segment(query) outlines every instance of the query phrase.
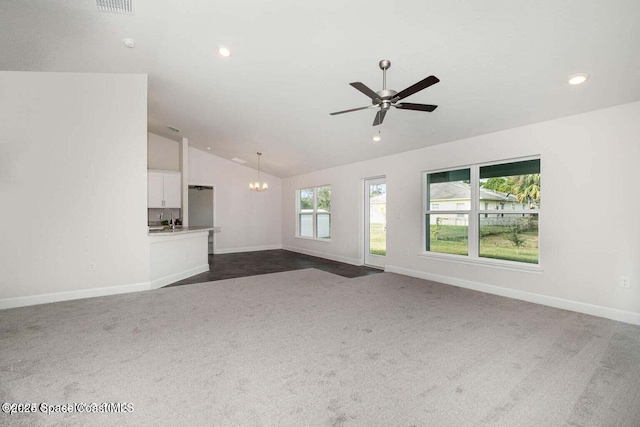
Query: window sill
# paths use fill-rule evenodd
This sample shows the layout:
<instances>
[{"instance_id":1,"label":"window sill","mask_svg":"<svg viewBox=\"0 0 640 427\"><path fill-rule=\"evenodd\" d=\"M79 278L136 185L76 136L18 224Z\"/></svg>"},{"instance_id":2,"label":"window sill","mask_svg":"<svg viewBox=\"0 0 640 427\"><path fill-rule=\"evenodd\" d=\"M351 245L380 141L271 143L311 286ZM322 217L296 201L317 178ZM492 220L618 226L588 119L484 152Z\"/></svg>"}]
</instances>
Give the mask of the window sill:
<instances>
[{"instance_id":1,"label":"window sill","mask_svg":"<svg viewBox=\"0 0 640 427\"><path fill-rule=\"evenodd\" d=\"M531 264L519 262L502 260L487 258L470 258L464 255L446 254L426 252L418 253L418 257L423 258L471 265L497 268L515 271L533 273L541 273L545 270L538 264Z\"/></svg>"},{"instance_id":2,"label":"window sill","mask_svg":"<svg viewBox=\"0 0 640 427\"><path fill-rule=\"evenodd\" d=\"M305 240L323 242L330 243L331 241L331 239L324 239L309 237L297 236L293 236L297 239L300 239Z\"/></svg>"}]
</instances>

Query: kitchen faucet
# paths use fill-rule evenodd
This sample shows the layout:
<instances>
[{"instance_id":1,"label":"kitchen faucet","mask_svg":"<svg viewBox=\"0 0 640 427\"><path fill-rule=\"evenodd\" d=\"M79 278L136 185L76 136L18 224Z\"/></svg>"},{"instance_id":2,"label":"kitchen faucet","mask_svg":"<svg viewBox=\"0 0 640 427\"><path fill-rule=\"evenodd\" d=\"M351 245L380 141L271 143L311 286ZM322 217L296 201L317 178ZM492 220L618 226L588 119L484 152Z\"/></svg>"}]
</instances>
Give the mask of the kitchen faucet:
<instances>
[{"instance_id":1,"label":"kitchen faucet","mask_svg":"<svg viewBox=\"0 0 640 427\"><path fill-rule=\"evenodd\" d=\"M175 222L173 216L173 211L170 209L165 208L165 209L162 210L160 214L160 220L162 221L163 216L164 212L168 210L171 214L171 218L169 223L171 226L172 230L175 230Z\"/></svg>"}]
</instances>

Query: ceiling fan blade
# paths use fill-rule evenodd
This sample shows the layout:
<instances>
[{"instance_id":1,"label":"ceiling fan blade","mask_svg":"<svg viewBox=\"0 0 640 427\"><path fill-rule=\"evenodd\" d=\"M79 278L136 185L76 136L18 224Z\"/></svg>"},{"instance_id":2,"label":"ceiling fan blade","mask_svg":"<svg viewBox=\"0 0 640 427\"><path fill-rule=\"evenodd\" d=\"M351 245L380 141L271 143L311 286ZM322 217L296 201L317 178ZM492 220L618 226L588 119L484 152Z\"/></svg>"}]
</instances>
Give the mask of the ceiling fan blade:
<instances>
[{"instance_id":1,"label":"ceiling fan blade","mask_svg":"<svg viewBox=\"0 0 640 427\"><path fill-rule=\"evenodd\" d=\"M428 87L440 81L437 77L433 76L429 76L421 81L397 93L393 100L394 101L400 100L407 97Z\"/></svg>"},{"instance_id":2,"label":"ceiling fan blade","mask_svg":"<svg viewBox=\"0 0 640 427\"><path fill-rule=\"evenodd\" d=\"M330 115L336 115L350 112L367 109L378 107L378 105L371 105L369 106L361 107L347 110L335 112L330 113Z\"/></svg>"},{"instance_id":3,"label":"ceiling fan blade","mask_svg":"<svg viewBox=\"0 0 640 427\"><path fill-rule=\"evenodd\" d=\"M432 112L433 111L439 106L435 105L419 104L410 103L400 103L393 105L393 106L399 109L413 110L420 111Z\"/></svg>"},{"instance_id":4,"label":"ceiling fan blade","mask_svg":"<svg viewBox=\"0 0 640 427\"><path fill-rule=\"evenodd\" d=\"M360 82L352 82L354 83L350 83L350 85L369 97L373 100L380 99L379 95L375 92L362 83Z\"/></svg>"},{"instance_id":5,"label":"ceiling fan blade","mask_svg":"<svg viewBox=\"0 0 640 427\"><path fill-rule=\"evenodd\" d=\"M382 110L382 109L377 112L377 113L372 126L376 126L382 124L383 121L386 114L387 110Z\"/></svg>"}]
</instances>

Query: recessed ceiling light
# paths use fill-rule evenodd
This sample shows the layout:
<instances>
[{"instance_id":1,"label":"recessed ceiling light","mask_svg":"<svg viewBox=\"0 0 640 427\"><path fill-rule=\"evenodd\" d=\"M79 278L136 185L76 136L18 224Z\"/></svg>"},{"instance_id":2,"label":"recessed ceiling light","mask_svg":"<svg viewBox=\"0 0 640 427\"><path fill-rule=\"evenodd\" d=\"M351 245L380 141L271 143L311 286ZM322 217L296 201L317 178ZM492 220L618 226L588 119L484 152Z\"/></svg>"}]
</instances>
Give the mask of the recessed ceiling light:
<instances>
[{"instance_id":1,"label":"recessed ceiling light","mask_svg":"<svg viewBox=\"0 0 640 427\"><path fill-rule=\"evenodd\" d=\"M210 151L211 149L211 147L207 146L206 149Z\"/></svg>"},{"instance_id":2,"label":"recessed ceiling light","mask_svg":"<svg viewBox=\"0 0 640 427\"><path fill-rule=\"evenodd\" d=\"M124 45L128 48L134 48L135 46L135 42L133 39L129 38L126 38L122 40Z\"/></svg>"},{"instance_id":3,"label":"recessed ceiling light","mask_svg":"<svg viewBox=\"0 0 640 427\"><path fill-rule=\"evenodd\" d=\"M568 83L572 85L578 85L583 83L589 78L589 74L585 73L579 73L573 75L569 77Z\"/></svg>"},{"instance_id":4,"label":"recessed ceiling light","mask_svg":"<svg viewBox=\"0 0 640 427\"><path fill-rule=\"evenodd\" d=\"M224 57L230 57L231 55L231 53L229 49L223 46L220 46L218 49L219 54Z\"/></svg>"},{"instance_id":5,"label":"recessed ceiling light","mask_svg":"<svg viewBox=\"0 0 640 427\"><path fill-rule=\"evenodd\" d=\"M381 140L381 136L380 135L376 135L372 137L373 141L378 142Z\"/></svg>"},{"instance_id":6,"label":"recessed ceiling light","mask_svg":"<svg viewBox=\"0 0 640 427\"><path fill-rule=\"evenodd\" d=\"M240 164L244 164L248 162L247 161L236 157L235 157L231 159L233 161Z\"/></svg>"}]
</instances>

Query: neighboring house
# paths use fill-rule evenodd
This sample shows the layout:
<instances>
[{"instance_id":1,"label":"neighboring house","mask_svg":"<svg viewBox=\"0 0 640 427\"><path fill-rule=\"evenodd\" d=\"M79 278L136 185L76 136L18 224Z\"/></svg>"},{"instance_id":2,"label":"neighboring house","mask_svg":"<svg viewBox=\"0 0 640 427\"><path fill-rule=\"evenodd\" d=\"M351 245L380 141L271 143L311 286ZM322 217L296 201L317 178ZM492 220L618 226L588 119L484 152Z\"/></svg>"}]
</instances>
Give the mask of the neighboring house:
<instances>
[{"instance_id":1,"label":"neighboring house","mask_svg":"<svg viewBox=\"0 0 640 427\"><path fill-rule=\"evenodd\" d=\"M386 227L386 193L373 197L369 199L370 206L369 215L369 223L384 224Z\"/></svg>"},{"instance_id":2,"label":"neighboring house","mask_svg":"<svg viewBox=\"0 0 640 427\"><path fill-rule=\"evenodd\" d=\"M313 209L301 209L299 216L299 232L301 236L313 236ZM324 209L318 209L316 218L317 222L317 236L321 238L330 238L330 212Z\"/></svg>"},{"instance_id":3,"label":"neighboring house","mask_svg":"<svg viewBox=\"0 0 640 427\"><path fill-rule=\"evenodd\" d=\"M457 181L455 182L435 183L430 185L430 204L429 208L432 212L430 220L430 224L436 224L439 218L442 225L468 225L468 213L462 213L454 214L450 213L434 215L432 211L468 211L471 207L470 200L471 188L470 184ZM529 210L527 204L518 202L517 197L511 194L499 192L494 190L480 188L480 210L505 210L505 214L512 213L521 213L518 211ZM484 218L496 217L504 217L504 214L484 214Z\"/></svg>"}]
</instances>

